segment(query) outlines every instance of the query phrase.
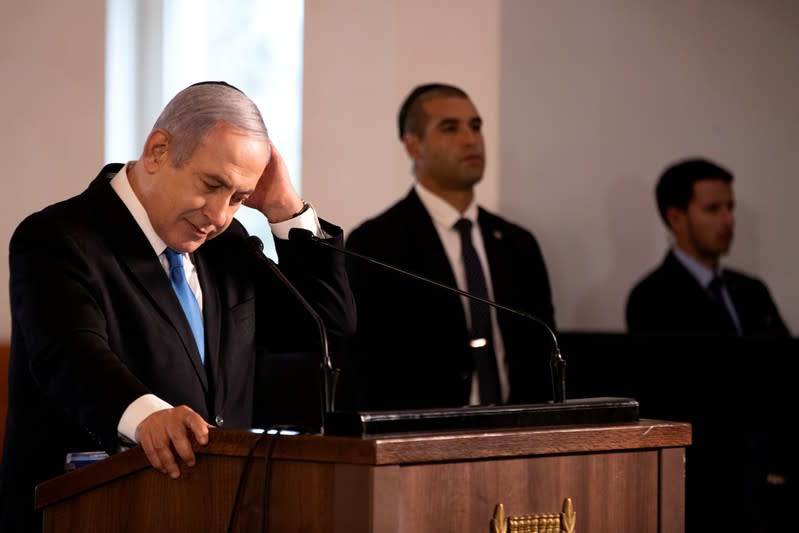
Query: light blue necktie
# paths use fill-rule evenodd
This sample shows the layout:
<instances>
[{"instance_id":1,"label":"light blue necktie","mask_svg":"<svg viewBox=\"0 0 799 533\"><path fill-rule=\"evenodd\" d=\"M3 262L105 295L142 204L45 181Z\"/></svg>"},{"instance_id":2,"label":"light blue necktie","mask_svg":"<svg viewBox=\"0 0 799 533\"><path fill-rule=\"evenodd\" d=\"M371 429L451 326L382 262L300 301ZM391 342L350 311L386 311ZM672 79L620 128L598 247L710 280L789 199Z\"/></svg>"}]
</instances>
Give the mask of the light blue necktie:
<instances>
[{"instance_id":1,"label":"light blue necktie","mask_svg":"<svg viewBox=\"0 0 799 533\"><path fill-rule=\"evenodd\" d=\"M183 265L183 255L168 247L164 252L168 261L171 283L185 314L193 333L195 341L199 351L201 359L204 363L204 332L203 319L198 302L191 290L185 276L185 271Z\"/></svg>"}]
</instances>

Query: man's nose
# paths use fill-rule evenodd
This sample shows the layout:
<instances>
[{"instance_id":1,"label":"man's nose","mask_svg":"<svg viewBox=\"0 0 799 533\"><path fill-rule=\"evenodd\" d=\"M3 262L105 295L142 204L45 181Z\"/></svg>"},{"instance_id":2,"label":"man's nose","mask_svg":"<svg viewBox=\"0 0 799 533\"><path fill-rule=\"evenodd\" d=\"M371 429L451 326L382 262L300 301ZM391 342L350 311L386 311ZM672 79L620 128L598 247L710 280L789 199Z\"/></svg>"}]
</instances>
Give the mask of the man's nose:
<instances>
[{"instance_id":1,"label":"man's nose","mask_svg":"<svg viewBox=\"0 0 799 533\"><path fill-rule=\"evenodd\" d=\"M214 225L217 229L225 226L228 215L229 199L224 195L212 195L207 201L202 213L207 219L210 224Z\"/></svg>"},{"instance_id":2,"label":"man's nose","mask_svg":"<svg viewBox=\"0 0 799 533\"><path fill-rule=\"evenodd\" d=\"M479 144L481 138L481 134L467 127L461 135L462 141L466 144L471 145L475 145Z\"/></svg>"}]
</instances>

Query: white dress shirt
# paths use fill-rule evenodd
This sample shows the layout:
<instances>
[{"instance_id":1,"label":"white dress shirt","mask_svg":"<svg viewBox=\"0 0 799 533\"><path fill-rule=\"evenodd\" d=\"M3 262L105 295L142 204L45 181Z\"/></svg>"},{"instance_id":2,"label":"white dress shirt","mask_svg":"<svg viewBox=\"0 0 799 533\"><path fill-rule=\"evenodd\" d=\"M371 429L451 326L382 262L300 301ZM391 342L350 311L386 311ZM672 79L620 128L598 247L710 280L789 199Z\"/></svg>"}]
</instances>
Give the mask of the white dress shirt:
<instances>
[{"instance_id":1,"label":"white dress shirt","mask_svg":"<svg viewBox=\"0 0 799 533\"><path fill-rule=\"evenodd\" d=\"M469 219L472 223L472 240L485 275L489 301L494 299L491 275L484 244L477 219L478 209L474 200L462 214L460 212L417 182L414 189L433 220L435 228L442 243L454 275L457 286L460 290L468 292L465 269L461 252L461 242L459 233L453 226L461 218ZM498 369L502 400L507 403L509 395L508 370L506 365L504 349L494 307L490 307L494 348ZM472 382L469 404L479 405L479 385L477 373L475 370L472 375ZM468 326L471 321L469 299L464 296L462 302Z\"/></svg>"},{"instance_id":2,"label":"white dress shirt","mask_svg":"<svg viewBox=\"0 0 799 533\"><path fill-rule=\"evenodd\" d=\"M167 277L169 276L168 262L164 254L167 244L157 235L141 202L135 194L128 179L127 172L130 162L111 179L111 185L136 221L153 248L153 252L157 255ZM136 442L135 433L138 426L146 417L157 411L174 407L152 393L140 397L130 404L123 414L118 425L118 433L132 442ZM275 237L287 240L290 229L297 227L310 230L317 236L323 235L315 210L311 207L302 214L289 220L269 225ZM193 293L197 299L201 312L203 308L202 293L196 269L189 254L183 253L183 262L186 278Z\"/></svg>"}]
</instances>

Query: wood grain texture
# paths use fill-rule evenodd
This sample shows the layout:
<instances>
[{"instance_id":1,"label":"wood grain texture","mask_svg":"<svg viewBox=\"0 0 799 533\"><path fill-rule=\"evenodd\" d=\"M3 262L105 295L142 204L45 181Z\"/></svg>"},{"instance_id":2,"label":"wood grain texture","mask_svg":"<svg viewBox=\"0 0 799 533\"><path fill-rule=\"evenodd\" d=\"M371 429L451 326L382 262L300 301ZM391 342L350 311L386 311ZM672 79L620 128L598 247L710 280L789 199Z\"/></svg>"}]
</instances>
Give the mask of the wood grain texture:
<instances>
[{"instance_id":1,"label":"wood grain texture","mask_svg":"<svg viewBox=\"0 0 799 533\"><path fill-rule=\"evenodd\" d=\"M686 457L684 449L674 448L660 450L660 509L661 531L676 531L683 526L686 497L685 483L686 471Z\"/></svg>"},{"instance_id":2,"label":"wood grain texture","mask_svg":"<svg viewBox=\"0 0 799 533\"><path fill-rule=\"evenodd\" d=\"M466 432L432 436L426 435L403 437L379 438L374 440L375 464L402 464L412 462L425 462L458 459L458 460L550 454L683 446L690 444L690 424L642 420L636 423L625 424L570 427L566 426L492 432Z\"/></svg>"},{"instance_id":3,"label":"wood grain texture","mask_svg":"<svg viewBox=\"0 0 799 533\"><path fill-rule=\"evenodd\" d=\"M399 493L403 495L400 514L403 518L399 531L475 531L476 523L486 530L497 503L503 503L507 515L560 512L564 498L571 497L576 505L578 531L635 531L639 533L658 533L658 451L582 454L536 458L416 465L403 468L403 485Z\"/></svg>"},{"instance_id":4,"label":"wood grain texture","mask_svg":"<svg viewBox=\"0 0 799 533\"><path fill-rule=\"evenodd\" d=\"M692 440L690 424L645 420L630 424L570 427L566 426L484 433L476 432L399 436L388 438L331 437L315 435L303 435L291 437L279 437L272 454L275 459L322 462L343 464L383 465L481 459L585 452L688 446ZM36 506L41 507L74 493L148 467L148 462L140 448L137 447L107 459L100 464L91 465L39 485L36 492ZM244 457L259 436L251 432L234 430L211 430L208 446L194 446L198 455ZM262 457L272 436L263 437L253 454Z\"/></svg>"},{"instance_id":5,"label":"wood grain texture","mask_svg":"<svg viewBox=\"0 0 799 533\"><path fill-rule=\"evenodd\" d=\"M690 425L655 421L629 425L570 428L542 428L513 432L418 436L372 439L312 436L280 437L273 448L268 506L263 510L265 452L271 438L240 431L213 431L209 445L197 448L198 464L173 481L149 467L141 451L136 448L42 484L37 488L37 504L45 509L45 531L222 531L226 530L240 477L245 473L244 490L233 526L234 531L258 531L267 520L271 531L354 533L431 533L445 531L486 532L496 504L502 502L509 515L559 511L564 498L572 497L577 514L577 531L657 533L682 533L684 517L684 448L690 441ZM256 444L250 463L245 455Z\"/></svg>"}]
</instances>

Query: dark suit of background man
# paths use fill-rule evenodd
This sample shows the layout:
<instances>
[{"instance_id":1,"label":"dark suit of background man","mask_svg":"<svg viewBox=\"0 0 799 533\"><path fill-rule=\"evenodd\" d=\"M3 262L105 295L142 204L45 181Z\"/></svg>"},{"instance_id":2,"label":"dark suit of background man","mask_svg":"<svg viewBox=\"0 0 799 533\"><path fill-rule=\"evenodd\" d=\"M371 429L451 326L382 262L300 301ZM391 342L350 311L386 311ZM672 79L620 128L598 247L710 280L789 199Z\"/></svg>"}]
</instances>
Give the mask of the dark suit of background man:
<instances>
[{"instance_id":1,"label":"dark suit of background man","mask_svg":"<svg viewBox=\"0 0 799 533\"><path fill-rule=\"evenodd\" d=\"M122 441L141 444L153 467L176 479L180 474L179 460L191 467L195 462L189 436L207 444L209 427L246 428L259 424L253 417L259 386L253 378L263 350L315 349L317 327L269 268L265 268L248 246L246 230L233 216L242 204L258 209L271 221L282 272L300 288L325 321L332 337L348 336L354 329L354 310L342 259L323 250L285 239L289 227L303 226L335 242L342 242L341 229L319 220L293 189L284 162L270 140L256 104L235 88L220 82L204 82L181 91L165 108L146 140L140 160L106 166L83 193L31 215L20 224L10 242L10 284L12 324L9 408L2 469L2 531L40 530L40 518L33 511L34 485L63 471L66 452L103 449L114 454ZM204 328L204 359L167 274L166 247L182 254L184 273L201 309Z\"/></svg>"},{"instance_id":2,"label":"dark suit of background man","mask_svg":"<svg viewBox=\"0 0 799 533\"><path fill-rule=\"evenodd\" d=\"M483 178L485 159L482 119L466 93L452 85L433 84L416 87L401 105L398 118L400 139L411 160L415 183L406 196L387 210L353 230L347 240L348 248L460 289L467 290L459 235L453 226L462 216L474 222L471 233L488 281L489 296L496 301L534 315L554 328L553 308L548 277L539 246L530 232L476 205L474 186ZM352 361L359 379L360 407L371 409L429 408L481 403L470 342L468 300L457 295L352 258L347 259L347 267L357 306L359 325L351 346ZM502 400L517 403L551 400L548 364L552 343L542 325L491 308L494 346L499 369Z\"/></svg>"},{"instance_id":3,"label":"dark suit of background man","mask_svg":"<svg viewBox=\"0 0 799 533\"><path fill-rule=\"evenodd\" d=\"M760 280L721 266L720 257L728 253L733 239L735 222L734 215L733 174L715 163L702 159L688 159L673 164L663 172L656 187L657 204L662 219L673 236L673 245L660 265L635 285L628 297L626 316L628 331L635 334L666 335L685 340L680 348L683 358L700 358L694 368L686 368L685 394L694 395L694 446L688 450L687 477L687 525L705 531L704 524L726 529L718 518L735 516L735 531L772 531L762 528L783 518L792 504L784 499L790 487L785 483L787 460L785 440L775 428L783 425L777 410L780 405L770 387L776 387L774 361L779 361L772 341L790 339L790 335L765 284ZM736 426L742 429L732 436L724 430ZM721 409L710 409L706 405L718 403ZM737 510L735 515L726 514L733 509ZM781 524L774 531L784 531Z\"/></svg>"},{"instance_id":4,"label":"dark suit of background man","mask_svg":"<svg viewBox=\"0 0 799 533\"><path fill-rule=\"evenodd\" d=\"M734 216L733 176L730 172L707 160L693 159L674 164L663 173L656 188L657 205L662 219L673 236L674 245L667 253L661 265L641 280L630 293L627 304L626 317L629 333L658 333L790 336L764 282L731 269L721 268L720 257L728 253L732 243L735 223ZM720 302L709 286L715 275L722 278Z\"/></svg>"}]
</instances>

